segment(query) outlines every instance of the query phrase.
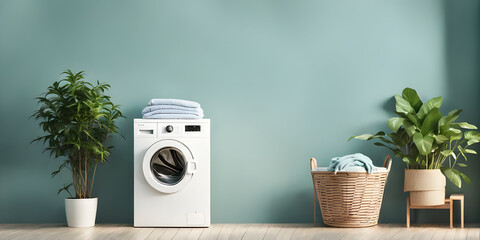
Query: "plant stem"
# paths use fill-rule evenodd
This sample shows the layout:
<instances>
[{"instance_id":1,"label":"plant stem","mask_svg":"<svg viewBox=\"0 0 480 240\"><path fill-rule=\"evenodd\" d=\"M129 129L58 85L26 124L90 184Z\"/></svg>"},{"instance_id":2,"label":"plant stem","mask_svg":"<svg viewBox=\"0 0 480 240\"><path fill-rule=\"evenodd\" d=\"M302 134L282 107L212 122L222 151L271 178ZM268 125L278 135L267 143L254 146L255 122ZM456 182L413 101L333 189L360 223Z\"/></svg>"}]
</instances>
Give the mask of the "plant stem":
<instances>
[{"instance_id":1,"label":"plant stem","mask_svg":"<svg viewBox=\"0 0 480 240\"><path fill-rule=\"evenodd\" d=\"M430 169L434 169L436 161L435 163L435 153L432 153L432 162L430 168Z\"/></svg>"},{"instance_id":2,"label":"plant stem","mask_svg":"<svg viewBox=\"0 0 480 240\"><path fill-rule=\"evenodd\" d=\"M429 155L425 156L425 169L428 169L428 156Z\"/></svg>"},{"instance_id":3,"label":"plant stem","mask_svg":"<svg viewBox=\"0 0 480 240\"><path fill-rule=\"evenodd\" d=\"M451 167L451 155L448 156L449 164L450 169ZM453 149L451 147L451 145L452 141L450 141L449 144L449 150Z\"/></svg>"},{"instance_id":4,"label":"plant stem","mask_svg":"<svg viewBox=\"0 0 480 240\"><path fill-rule=\"evenodd\" d=\"M79 176L80 171L79 173L79 171L78 168L72 169L73 173L74 171L74 183L76 194L75 193L76 198L81 198L81 188L82 190L80 183L81 185L81 180Z\"/></svg>"},{"instance_id":5,"label":"plant stem","mask_svg":"<svg viewBox=\"0 0 480 240\"><path fill-rule=\"evenodd\" d=\"M451 167L452 169L454 167L456 163L458 158L460 157L458 155L455 160L454 161L454 162ZM460 150L459 149L459 151L460 151Z\"/></svg>"},{"instance_id":6,"label":"plant stem","mask_svg":"<svg viewBox=\"0 0 480 240\"><path fill-rule=\"evenodd\" d=\"M408 155L409 154L408 149L408 144L406 144L405 147L405 155ZM407 169L410 169L410 163L407 164Z\"/></svg>"},{"instance_id":7,"label":"plant stem","mask_svg":"<svg viewBox=\"0 0 480 240\"><path fill-rule=\"evenodd\" d=\"M431 163L432 165L431 160L427 166L427 169L431 169L430 168ZM429 154L425 157L430 160L431 159L430 155L432 154Z\"/></svg>"},{"instance_id":8,"label":"plant stem","mask_svg":"<svg viewBox=\"0 0 480 240\"><path fill-rule=\"evenodd\" d=\"M76 171L76 167L75 169L72 165L73 185L74 183L75 193L75 197L78 197L78 189L79 191L78 184L78 179Z\"/></svg>"},{"instance_id":9,"label":"plant stem","mask_svg":"<svg viewBox=\"0 0 480 240\"><path fill-rule=\"evenodd\" d=\"M92 193L93 185L95 177L96 171L96 170L98 163L95 163L94 171L93 173L92 180L90 184L91 184L90 189L90 194Z\"/></svg>"},{"instance_id":10,"label":"plant stem","mask_svg":"<svg viewBox=\"0 0 480 240\"><path fill-rule=\"evenodd\" d=\"M440 153L437 154L437 159L435 167L435 169L439 169L441 165L441 162L444 162L441 160L442 154Z\"/></svg>"},{"instance_id":11,"label":"plant stem","mask_svg":"<svg viewBox=\"0 0 480 240\"><path fill-rule=\"evenodd\" d=\"M88 181L88 174L87 176L88 172L87 163L88 158L86 156L84 160L85 164L85 190L84 194L85 198L87 198L88 192L87 193L88 187L87 185ZM87 155L86 153L85 155Z\"/></svg>"},{"instance_id":12,"label":"plant stem","mask_svg":"<svg viewBox=\"0 0 480 240\"><path fill-rule=\"evenodd\" d=\"M81 199L83 195L85 194L83 192L82 194L83 186L85 183L85 179L83 178L82 169L82 164L81 151L79 151L79 158L78 162L79 166L79 174L81 182L80 183L80 189L79 194Z\"/></svg>"}]
</instances>

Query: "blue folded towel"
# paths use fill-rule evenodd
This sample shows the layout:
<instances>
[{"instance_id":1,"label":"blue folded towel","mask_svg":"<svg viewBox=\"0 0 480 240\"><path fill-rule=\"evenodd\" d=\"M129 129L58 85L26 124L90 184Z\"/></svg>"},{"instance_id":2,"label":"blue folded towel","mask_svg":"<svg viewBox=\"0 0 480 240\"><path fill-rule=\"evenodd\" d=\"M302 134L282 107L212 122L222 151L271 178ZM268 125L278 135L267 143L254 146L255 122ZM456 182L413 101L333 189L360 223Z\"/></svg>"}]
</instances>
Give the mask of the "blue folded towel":
<instances>
[{"instance_id":1,"label":"blue folded towel","mask_svg":"<svg viewBox=\"0 0 480 240\"><path fill-rule=\"evenodd\" d=\"M182 114L191 115L195 116L199 118L203 118L204 117L203 112L198 112L188 111L176 109L161 109L150 112L149 112L142 114L143 116L143 118L148 118L152 116L166 114Z\"/></svg>"},{"instance_id":2,"label":"blue folded towel","mask_svg":"<svg viewBox=\"0 0 480 240\"><path fill-rule=\"evenodd\" d=\"M144 119L200 119L202 118L197 115L191 114L155 114L153 115L143 116Z\"/></svg>"},{"instance_id":3,"label":"blue folded towel","mask_svg":"<svg viewBox=\"0 0 480 240\"><path fill-rule=\"evenodd\" d=\"M199 103L191 101L178 99L151 99L149 102L147 107L142 110L142 114L143 118L148 119L201 119L204 115Z\"/></svg>"},{"instance_id":4,"label":"blue folded towel","mask_svg":"<svg viewBox=\"0 0 480 240\"><path fill-rule=\"evenodd\" d=\"M163 110L167 113L189 113L200 115L203 117L203 111L201 107L196 108L186 107L174 105L151 105L153 106L148 106L143 109L142 111L142 115L153 112L161 110ZM176 112L174 112L167 112L171 110L175 110ZM180 112L176 111L182 111Z\"/></svg>"},{"instance_id":5,"label":"blue folded towel","mask_svg":"<svg viewBox=\"0 0 480 240\"><path fill-rule=\"evenodd\" d=\"M342 157L338 157L332 158L332 159L328 168L326 169L329 171L333 171L336 173L339 171L349 171L349 169L355 169L353 168L363 167L368 173L372 173L373 170L376 170L376 168L373 164L372 160L368 157L360 153L356 153L356 154L347 155Z\"/></svg>"},{"instance_id":6,"label":"blue folded towel","mask_svg":"<svg viewBox=\"0 0 480 240\"><path fill-rule=\"evenodd\" d=\"M199 108L200 106L200 104L196 102L186 100L176 99L151 99L148 104L148 106L157 105L173 105L186 107L193 108Z\"/></svg>"}]
</instances>

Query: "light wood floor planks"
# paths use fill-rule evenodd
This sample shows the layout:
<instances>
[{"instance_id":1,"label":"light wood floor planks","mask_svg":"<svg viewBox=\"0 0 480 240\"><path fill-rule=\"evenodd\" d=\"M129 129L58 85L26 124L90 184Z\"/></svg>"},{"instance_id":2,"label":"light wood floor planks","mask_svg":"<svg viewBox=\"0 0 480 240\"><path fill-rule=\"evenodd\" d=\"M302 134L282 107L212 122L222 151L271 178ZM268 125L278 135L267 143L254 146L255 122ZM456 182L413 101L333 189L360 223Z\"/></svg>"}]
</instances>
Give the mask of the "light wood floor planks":
<instances>
[{"instance_id":1,"label":"light wood floor planks","mask_svg":"<svg viewBox=\"0 0 480 240\"><path fill-rule=\"evenodd\" d=\"M108 224L100 224L91 228L69 228L61 224L0 224L0 240L23 240L27 239L62 240L106 240L110 239L119 240L218 240L292 240L299 239L303 240L314 239L343 240L354 239L378 240L383 239L388 240L399 239L403 240L430 239L480 240L480 224L467 225L465 229L456 228L450 229L446 226L420 225L409 228L399 224L382 224L367 228L337 228L321 227L310 224L214 224L209 228L134 228L128 225Z\"/></svg>"}]
</instances>

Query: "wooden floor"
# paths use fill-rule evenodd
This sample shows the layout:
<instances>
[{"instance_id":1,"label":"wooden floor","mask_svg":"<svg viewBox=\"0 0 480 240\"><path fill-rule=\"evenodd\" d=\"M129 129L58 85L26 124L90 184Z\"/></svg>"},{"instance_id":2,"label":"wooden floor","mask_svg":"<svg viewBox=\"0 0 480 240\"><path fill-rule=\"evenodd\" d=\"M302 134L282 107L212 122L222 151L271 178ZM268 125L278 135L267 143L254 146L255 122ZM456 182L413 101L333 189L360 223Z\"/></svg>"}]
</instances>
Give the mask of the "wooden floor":
<instances>
[{"instance_id":1,"label":"wooden floor","mask_svg":"<svg viewBox=\"0 0 480 240\"><path fill-rule=\"evenodd\" d=\"M118 240L169 239L252 239L365 239L418 239L423 240L430 239L434 240L447 239L480 239L480 225L467 225L465 229L456 228L450 229L446 226L434 226L430 225L414 226L407 229L404 225L384 224L368 228L341 228L315 227L311 224L215 224L208 228L136 228L126 225L118 225L100 224L91 228L69 228L63 225L55 224L0 224L0 240L27 239L42 240L56 240L60 239L77 240L113 239Z\"/></svg>"}]
</instances>

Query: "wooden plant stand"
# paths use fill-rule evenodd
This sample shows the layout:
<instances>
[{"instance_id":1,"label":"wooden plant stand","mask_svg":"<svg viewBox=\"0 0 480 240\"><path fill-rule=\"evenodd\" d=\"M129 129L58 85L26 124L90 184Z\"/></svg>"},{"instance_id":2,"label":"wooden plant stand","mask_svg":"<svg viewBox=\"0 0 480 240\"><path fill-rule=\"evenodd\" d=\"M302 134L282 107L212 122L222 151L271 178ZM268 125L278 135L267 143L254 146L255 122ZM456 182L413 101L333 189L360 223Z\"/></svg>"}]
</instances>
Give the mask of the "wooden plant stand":
<instances>
[{"instance_id":1,"label":"wooden plant stand","mask_svg":"<svg viewBox=\"0 0 480 240\"><path fill-rule=\"evenodd\" d=\"M407 214L406 227L409 228L410 226L410 209L449 209L450 211L450 228L453 228L453 201L455 200L459 200L461 204L461 228L464 228L464 194L451 194L450 197L445 199L445 204L441 205L431 206L411 206L410 203L410 199L411 198L407 197Z\"/></svg>"}]
</instances>

